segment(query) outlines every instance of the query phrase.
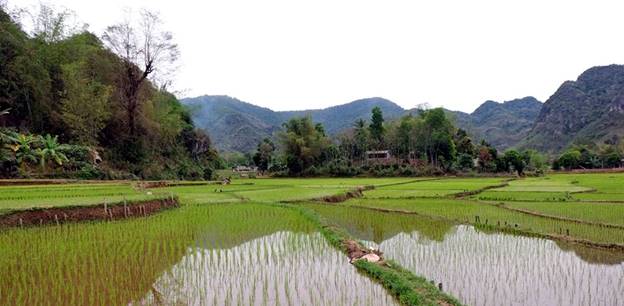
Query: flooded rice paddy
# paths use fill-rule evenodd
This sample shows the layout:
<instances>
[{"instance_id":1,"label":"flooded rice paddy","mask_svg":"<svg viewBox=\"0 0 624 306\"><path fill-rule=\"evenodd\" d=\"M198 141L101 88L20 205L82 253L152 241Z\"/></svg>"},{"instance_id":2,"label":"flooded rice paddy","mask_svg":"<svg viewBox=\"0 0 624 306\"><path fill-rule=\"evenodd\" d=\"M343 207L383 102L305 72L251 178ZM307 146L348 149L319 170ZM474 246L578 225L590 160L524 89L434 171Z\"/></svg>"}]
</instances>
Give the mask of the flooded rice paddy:
<instances>
[{"instance_id":1,"label":"flooded rice paddy","mask_svg":"<svg viewBox=\"0 0 624 306\"><path fill-rule=\"evenodd\" d=\"M386 293L382 287L361 275L348 263L344 254L328 245L323 236L318 233L296 233L288 231L280 231L244 243L228 249L216 249L192 248L181 260L162 275L153 285L154 289L141 304L163 303L167 305L181 304L186 305L396 305L394 299Z\"/></svg>"},{"instance_id":2,"label":"flooded rice paddy","mask_svg":"<svg viewBox=\"0 0 624 306\"><path fill-rule=\"evenodd\" d=\"M345 256L326 242L316 228L294 210L263 205L245 204L190 206L141 219L111 222L72 224L53 227L8 230L0 233L0 304L11 305L298 305L396 305L395 300L378 284L358 273Z\"/></svg>"},{"instance_id":3,"label":"flooded rice paddy","mask_svg":"<svg viewBox=\"0 0 624 306\"><path fill-rule=\"evenodd\" d=\"M444 290L468 305L624 305L624 254L601 251L580 246L558 243L550 240L497 233L487 233L466 225L456 225L440 221L409 215L373 212L361 209L345 211L345 208L314 205L312 207L332 222L344 227L371 247L380 248L387 256L411 271L443 285Z\"/></svg>"}]
</instances>

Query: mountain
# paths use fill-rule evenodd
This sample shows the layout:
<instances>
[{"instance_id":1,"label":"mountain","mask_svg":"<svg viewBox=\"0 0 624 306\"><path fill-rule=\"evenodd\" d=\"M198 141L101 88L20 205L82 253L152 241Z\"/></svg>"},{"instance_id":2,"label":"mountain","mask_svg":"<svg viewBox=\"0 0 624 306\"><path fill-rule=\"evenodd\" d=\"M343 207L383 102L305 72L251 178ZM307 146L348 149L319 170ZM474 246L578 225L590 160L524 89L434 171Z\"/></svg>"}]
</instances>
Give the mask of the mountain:
<instances>
[{"instance_id":1,"label":"mountain","mask_svg":"<svg viewBox=\"0 0 624 306\"><path fill-rule=\"evenodd\" d=\"M381 108L386 118L392 118L397 117L404 113L404 109L392 102L382 98L370 98L357 100L346 104L327 108L298 111L275 111L250 104L228 96L201 96L194 98L181 99L182 103L191 108L192 117L195 124L209 132L218 149L226 152L230 151L247 152L254 150L259 142L266 137L270 137L280 128L282 123L293 117L309 115L316 122L322 123L329 134L333 135L351 126L356 119L366 119L370 117L371 109L377 105Z\"/></svg>"},{"instance_id":2,"label":"mountain","mask_svg":"<svg viewBox=\"0 0 624 306\"><path fill-rule=\"evenodd\" d=\"M624 65L611 65L591 68L581 74L576 81L566 81L559 88L545 103L531 131L519 147L532 148L546 152L560 152L576 141L602 142L606 140L616 139L624 135Z\"/></svg>"},{"instance_id":3,"label":"mountain","mask_svg":"<svg viewBox=\"0 0 624 306\"><path fill-rule=\"evenodd\" d=\"M535 121L539 114L543 104L533 97L524 97L526 98L516 99L502 103L491 101L486 101L481 105L471 114L455 111L447 111L455 121L456 126L464 129L477 141L484 139L496 147L503 150L514 146L525 138L531 130Z\"/></svg>"},{"instance_id":4,"label":"mountain","mask_svg":"<svg viewBox=\"0 0 624 306\"><path fill-rule=\"evenodd\" d=\"M357 100L346 104L331 107L323 109L315 110L293 111L279 112L286 120L293 117L310 115L314 122L318 122L322 123L329 134L333 135L352 126L355 120L360 119L369 119L371 115L371 110L376 106L381 108L386 119L396 118L402 115L405 111L402 107L386 99L376 97Z\"/></svg>"}]
</instances>

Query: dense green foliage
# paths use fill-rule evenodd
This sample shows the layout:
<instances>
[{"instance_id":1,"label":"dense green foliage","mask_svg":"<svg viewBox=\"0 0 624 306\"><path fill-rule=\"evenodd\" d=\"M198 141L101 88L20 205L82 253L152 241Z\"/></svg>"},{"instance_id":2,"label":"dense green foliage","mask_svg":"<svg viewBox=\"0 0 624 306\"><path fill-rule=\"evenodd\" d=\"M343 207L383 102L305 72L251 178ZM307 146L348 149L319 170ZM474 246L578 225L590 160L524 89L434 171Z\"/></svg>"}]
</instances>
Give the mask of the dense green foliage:
<instances>
[{"instance_id":1,"label":"dense green foliage","mask_svg":"<svg viewBox=\"0 0 624 306\"><path fill-rule=\"evenodd\" d=\"M594 144L586 145L575 145L571 147L559 156L553 163L553 169L565 169L569 170L574 169L589 169L612 168L621 167L624 163L624 141L620 140L598 146Z\"/></svg>"},{"instance_id":2,"label":"dense green foliage","mask_svg":"<svg viewBox=\"0 0 624 306\"><path fill-rule=\"evenodd\" d=\"M67 147L55 147L59 143L82 146L100 154L104 162L98 165L91 163L73 170L91 172L97 168L94 177L136 176L146 178L210 178L218 158L207 135L194 127L188 112L173 95L154 85L147 78L156 67L139 67L132 61L116 54L110 43L105 44L94 34L74 29L67 21L70 13L66 11L55 12L52 8L42 5L39 12L30 12L40 17L32 33L26 33L5 11L0 10L0 114L0 127L10 127L23 136L12 140L2 139L2 149L0 156L4 161L2 175L47 175L35 168L22 167L23 173L9 171L12 166L35 162L35 158L45 166L52 160L59 166L64 160L62 153ZM49 135L34 148L42 151L32 152L26 143L29 137L38 138L37 134ZM76 172L64 167L66 176L76 176ZM129 74L143 77L140 81L128 78ZM6 150L6 146L20 145L17 150ZM129 27L135 33L142 29Z\"/></svg>"},{"instance_id":3,"label":"dense green foliage","mask_svg":"<svg viewBox=\"0 0 624 306\"><path fill-rule=\"evenodd\" d=\"M484 141L477 146L464 130L455 128L443 109L420 110L416 116L410 114L384 123L383 114L380 108L372 108L371 125L360 119L355 121L352 129L343 133L330 142L320 124L314 125L309 117L292 119L284 124L285 131L279 133L282 150L277 152L273 169L277 171L285 167L290 175L320 175L343 176L369 175L378 176L409 176L478 171L486 173L514 171L523 176L525 170L541 173L546 167L545 158L531 149L520 152L509 150L503 154ZM371 158L366 152L386 150L391 154L384 158ZM256 166L263 166L261 162Z\"/></svg>"}]
</instances>

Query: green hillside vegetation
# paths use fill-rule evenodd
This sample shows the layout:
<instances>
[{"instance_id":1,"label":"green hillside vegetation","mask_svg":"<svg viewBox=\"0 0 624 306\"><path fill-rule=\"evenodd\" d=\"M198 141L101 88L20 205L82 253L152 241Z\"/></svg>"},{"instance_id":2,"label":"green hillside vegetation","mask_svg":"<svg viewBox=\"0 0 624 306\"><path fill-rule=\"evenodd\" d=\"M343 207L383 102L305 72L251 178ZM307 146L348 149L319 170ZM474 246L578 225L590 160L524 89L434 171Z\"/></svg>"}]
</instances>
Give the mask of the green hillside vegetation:
<instances>
[{"instance_id":1,"label":"green hillside vegetation","mask_svg":"<svg viewBox=\"0 0 624 306\"><path fill-rule=\"evenodd\" d=\"M154 83L177 57L178 50L169 33L160 29L158 15L145 11L129 24L121 23L109 27L101 38L70 23L72 13L41 5L38 12L29 12L37 17L32 33L27 33L0 7L0 177L50 177L115 178L119 177L164 178L210 178L217 159L209 138L202 130L195 129L188 112L171 93L166 91L167 80ZM136 36L136 41L123 41L126 34ZM139 24L150 25L150 30L146 31ZM151 46L142 44L151 40Z\"/></svg>"}]
</instances>

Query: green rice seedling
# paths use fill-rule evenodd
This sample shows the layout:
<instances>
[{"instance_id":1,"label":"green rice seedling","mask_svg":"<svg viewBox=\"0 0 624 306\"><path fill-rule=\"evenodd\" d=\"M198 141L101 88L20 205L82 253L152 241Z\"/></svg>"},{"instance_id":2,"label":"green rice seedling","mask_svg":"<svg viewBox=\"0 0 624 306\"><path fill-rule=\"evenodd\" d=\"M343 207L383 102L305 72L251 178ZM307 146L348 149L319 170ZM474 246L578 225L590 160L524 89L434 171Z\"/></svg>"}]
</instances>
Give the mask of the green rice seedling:
<instances>
[{"instance_id":1,"label":"green rice seedling","mask_svg":"<svg viewBox=\"0 0 624 306\"><path fill-rule=\"evenodd\" d=\"M0 234L0 275L0 292L3 302L14 305L53 304L105 304L109 305L153 303L176 304L201 304L214 302L218 305L226 304L273 303L277 300L284 303L290 299L297 304L311 304L313 300L323 304L339 303L364 305L397 304L380 286L357 273L344 257L330 246L312 225L296 212L289 209L250 204L216 204L212 205L189 205L145 218L111 222L82 223L51 227L3 230ZM317 288L318 294L311 296L307 288ZM289 284L287 292L281 283Z\"/></svg>"},{"instance_id":2,"label":"green rice seedling","mask_svg":"<svg viewBox=\"0 0 624 306\"><path fill-rule=\"evenodd\" d=\"M443 218L454 221L466 223L484 223L488 221L490 226L498 224L501 228L510 228L539 234L554 235L564 235L568 229L570 237L606 244L614 243L619 244L624 244L624 229L610 228L533 216L518 212L508 210L494 205L463 200L443 199L413 199L409 200L395 199L353 199L342 204L347 206L364 207L387 210L403 211L427 216Z\"/></svg>"},{"instance_id":3,"label":"green rice seedling","mask_svg":"<svg viewBox=\"0 0 624 306\"><path fill-rule=\"evenodd\" d=\"M443 285L444 290L459 298L462 302L470 305L507 304L544 305L553 300L566 305L580 305L595 304L618 305L624 298L624 254L619 252L599 251L591 248L544 239L505 234L492 231L485 232L471 226L454 224L439 219L396 213L385 213L367 210L358 212L348 207L311 204L305 206L314 210L332 223L342 226L351 234L371 247L378 248L387 256L411 271ZM402 285L390 278L387 282L392 282L394 287ZM365 265L375 273L375 265Z\"/></svg>"}]
</instances>

